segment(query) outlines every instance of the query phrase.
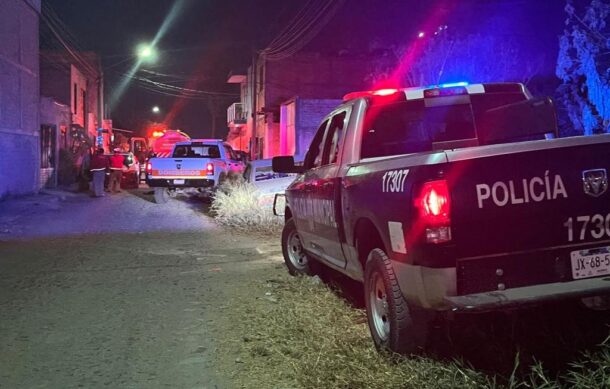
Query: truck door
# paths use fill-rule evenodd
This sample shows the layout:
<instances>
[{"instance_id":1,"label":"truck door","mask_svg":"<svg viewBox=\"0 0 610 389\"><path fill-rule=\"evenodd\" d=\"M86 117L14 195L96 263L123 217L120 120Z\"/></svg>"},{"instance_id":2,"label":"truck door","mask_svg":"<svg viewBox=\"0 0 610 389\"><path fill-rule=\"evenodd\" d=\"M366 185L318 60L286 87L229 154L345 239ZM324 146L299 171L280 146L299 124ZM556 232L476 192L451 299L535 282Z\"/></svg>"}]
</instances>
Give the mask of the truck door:
<instances>
[{"instance_id":1,"label":"truck door","mask_svg":"<svg viewBox=\"0 0 610 389\"><path fill-rule=\"evenodd\" d=\"M229 146L225 144L223 146L225 150L226 159L228 167L230 172L238 174L242 173L244 169L244 165L240 162L235 154L234 150Z\"/></svg>"},{"instance_id":2,"label":"truck door","mask_svg":"<svg viewBox=\"0 0 610 389\"><path fill-rule=\"evenodd\" d=\"M339 153L347 118L347 111L343 110L335 114L329 119L329 123L324 132L324 136L313 141L320 141L318 147L311 148L307 158L313 162L314 167L306 172L303 179L306 207L308 220L307 225L309 236L305 239L306 249L340 268L345 267L345 259L342 251L339 232L341 220L338 210L340 210L340 187L337 176L339 169Z\"/></svg>"}]
</instances>

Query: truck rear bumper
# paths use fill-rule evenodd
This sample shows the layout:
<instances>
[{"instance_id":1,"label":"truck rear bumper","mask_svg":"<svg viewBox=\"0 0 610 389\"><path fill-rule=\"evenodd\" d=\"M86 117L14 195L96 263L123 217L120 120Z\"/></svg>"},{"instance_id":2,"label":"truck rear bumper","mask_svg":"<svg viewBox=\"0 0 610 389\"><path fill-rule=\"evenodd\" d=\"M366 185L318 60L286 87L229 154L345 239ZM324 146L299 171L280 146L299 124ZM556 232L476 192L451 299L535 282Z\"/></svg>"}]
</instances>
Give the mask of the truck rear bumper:
<instances>
[{"instance_id":1,"label":"truck rear bumper","mask_svg":"<svg viewBox=\"0 0 610 389\"><path fill-rule=\"evenodd\" d=\"M180 184L175 184L175 180L171 179L147 179L146 182L150 187L157 187L180 188L211 188L215 186L215 181L212 179L188 179L180 180L184 182Z\"/></svg>"},{"instance_id":2,"label":"truck rear bumper","mask_svg":"<svg viewBox=\"0 0 610 389\"><path fill-rule=\"evenodd\" d=\"M576 280L548 283L461 295L456 294L456 268L431 268L407 264L397 261L393 261L393 268L403 295L408 302L421 307L441 311L449 310L478 312L489 311L507 308L517 308L556 300L587 297L601 295L610 295L610 276Z\"/></svg>"},{"instance_id":3,"label":"truck rear bumper","mask_svg":"<svg viewBox=\"0 0 610 389\"><path fill-rule=\"evenodd\" d=\"M457 311L487 311L505 308L520 307L555 300L586 297L600 295L610 294L610 277L601 277L564 282L560 282L508 289L501 291L495 291L478 293L459 296L446 296L445 300L452 310Z\"/></svg>"}]
</instances>

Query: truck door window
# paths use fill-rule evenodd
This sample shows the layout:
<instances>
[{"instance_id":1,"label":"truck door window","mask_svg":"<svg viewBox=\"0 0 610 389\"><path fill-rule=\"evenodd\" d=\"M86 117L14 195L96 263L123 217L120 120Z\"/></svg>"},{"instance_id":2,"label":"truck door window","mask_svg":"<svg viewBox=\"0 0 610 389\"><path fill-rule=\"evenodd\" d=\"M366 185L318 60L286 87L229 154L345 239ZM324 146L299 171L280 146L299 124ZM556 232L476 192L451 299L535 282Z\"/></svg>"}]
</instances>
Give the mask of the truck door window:
<instances>
[{"instance_id":1,"label":"truck door window","mask_svg":"<svg viewBox=\"0 0 610 389\"><path fill-rule=\"evenodd\" d=\"M335 115L332 119L327 133L322 162L323 165L328 164L334 164L337 160L339 148L343 135L345 123L346 112L344 111L340 113Z\"/></svg>"},{"instance_id":2,"label":"truck door window","mask_svg":"<svg viewBox=\"0 0 610 389\"><path fill-rule=\"evenodd\" d=\"M237 159L231 147L227 146L228 145L223 145L226 154L228 159L234 160L238 160Z\"/></svg>"},{"instance_id":3,"label":"truck door window","mask_svg":"<svg viewBox=\"0 0 610 389\"><path fill-rule=\"evenodd\" d=\"M314 167L318 167L322 165L323 149L323 141L326 128L328 124L328 119L321 124L316 133L309 148L305 159L304 166L306 169L310 169Z\"/></svg>"}]
</instances>

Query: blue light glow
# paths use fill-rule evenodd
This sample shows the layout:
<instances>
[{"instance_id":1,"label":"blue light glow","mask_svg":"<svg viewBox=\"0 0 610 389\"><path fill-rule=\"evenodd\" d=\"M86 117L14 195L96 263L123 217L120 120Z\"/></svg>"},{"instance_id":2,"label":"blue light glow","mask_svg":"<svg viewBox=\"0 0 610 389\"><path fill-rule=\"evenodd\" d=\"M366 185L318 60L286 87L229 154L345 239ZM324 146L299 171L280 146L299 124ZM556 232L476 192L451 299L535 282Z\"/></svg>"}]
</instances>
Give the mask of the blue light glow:
<instances>
[{"instance_id":1,"label":"blue light glow","mask_svg":"<svg viewBox=\"0 0 610 389\"><path fill-rule=\"evenodd\" d=\"M439 87L444 88L457 87L461 87L469 85L468 82L456 82L454 83L448 83L440 84Z\"/></svg>"}]
</instances>

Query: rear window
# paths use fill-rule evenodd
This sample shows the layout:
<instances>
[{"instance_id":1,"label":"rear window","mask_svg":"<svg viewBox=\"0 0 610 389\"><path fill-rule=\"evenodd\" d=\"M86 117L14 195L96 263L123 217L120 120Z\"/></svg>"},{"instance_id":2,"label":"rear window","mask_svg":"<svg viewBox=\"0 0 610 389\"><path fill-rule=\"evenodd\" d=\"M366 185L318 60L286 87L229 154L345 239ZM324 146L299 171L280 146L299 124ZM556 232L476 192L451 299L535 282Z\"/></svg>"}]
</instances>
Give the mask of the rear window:
<instances>
[{"instance_id":1,"label":"rear window","mask_svg":"<svg viewBox=\"0 0 610 389\"><path fill-rule=\"evenodd\" d=\"M175 158L220 158L220 153L218 145L191 144L192 145L179 145L175 147L172 157Z\"/></svg>"},{"instance_id":2,"label":"rear window","mask_svg":"<svg viewBox=\"0 0 610 389\"><path fill-rule=\"evenodd\" d=\"M521 93L488 93L479 95L442 97L404 101L387 104L374 105L369 108L365 119L361 153L361 158L369 158L432 151L434 142L446 142L476 138L476 121L487 110L527 99Z\"/></svg>"}]
</instances>

